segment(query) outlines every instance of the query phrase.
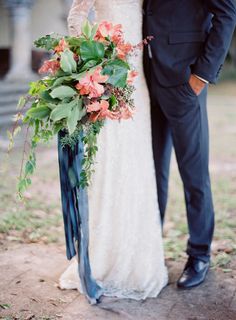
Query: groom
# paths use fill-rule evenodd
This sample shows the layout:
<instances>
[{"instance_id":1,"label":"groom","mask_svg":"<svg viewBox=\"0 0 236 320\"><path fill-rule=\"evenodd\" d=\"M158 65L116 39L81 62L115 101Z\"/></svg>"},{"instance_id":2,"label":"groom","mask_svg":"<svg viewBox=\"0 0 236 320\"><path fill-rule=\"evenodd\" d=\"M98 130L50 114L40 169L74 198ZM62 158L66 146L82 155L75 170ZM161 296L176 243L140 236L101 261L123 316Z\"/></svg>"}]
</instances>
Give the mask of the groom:
<instances>
[{"instance_id":1,"label":"groom","mask_svg":"<svg viewBox=\"0 0 236 320\"><path fill-rule=\"evenodd\" d=\"M226 56L236 22L236 13L235 0L144 0L143 13L143 36L154 36L154 40L144 50L144 68L150 94L152 125L153 145L159 203L162 221L163 221L166 207L170 159L172 144L175 150L179 171L183 182L189 231L189 238L187 247L188 261L177 284L179 288L190 288L198 285L204 281L209 268L210 250L214 227L214 214L208 165L209 159L209 144L208 123L206 105L208 83L215 83Z\"/></svg>"}]
</instances>

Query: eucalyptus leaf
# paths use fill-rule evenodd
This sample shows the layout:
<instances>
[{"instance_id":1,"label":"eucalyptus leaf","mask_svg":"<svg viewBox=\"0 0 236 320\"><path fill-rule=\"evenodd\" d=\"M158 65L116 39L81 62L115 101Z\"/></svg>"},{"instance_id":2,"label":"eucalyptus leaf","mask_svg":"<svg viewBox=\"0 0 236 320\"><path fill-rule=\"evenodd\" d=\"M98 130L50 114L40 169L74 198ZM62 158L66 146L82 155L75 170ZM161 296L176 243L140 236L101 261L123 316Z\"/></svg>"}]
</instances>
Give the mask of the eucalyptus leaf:
<instances>
[{"instance_id":1,"label":"eucalyptus leaf","mask_svg":"<svg viewBox=\"0 0 236 320\"><path fill-rule=\"evenodd\" d=\"M85 37L89 39L91 36L92 27L88 20L85 20L82 26L81 30L82 32L85 36Z\"/></svg>"},{"instance_id":2,"label":"eucalyptus leaf","mask_svg":"<svg viewBox=\"0 0 236 320\"><path fill-rule=\"evenodd\" d=\"M82 101L82 99L75 101L77 102L75 106L71 109L71 113L69 115L67 120L67 124L70 136L74 132L77 126L78 121L80 121L86 114L86 110L87 109L83 108Z\"/></svg>"},{"instance_id":3,"label":"eucalyptus leaf","mask_svg":"<svg viewBox=\"0 0 236 320\"><path fill-rule=\"evenodd\" d=\"M60 86L52 90L52 92L50 94L52 98L57 98L63 100L65 98L69 98L73 97L76 93L76 91L70 87L68 86L63 85L61 86Z\"/></svg>"},{"instance_id":4,"label":"eucalyptus leaf","mask_svg":"<svg viewBox=\"0 0 236 320\"><path fill-rule=\"evenodd\" d=\"M76 106L77 104L78 99L74 99L76 100L73 100L69 103L64 103L58 104L56 108L51 112L50 119L54 122L58 121L62 119L68 118L71 112L72 108Z\"/></svg>"},{"instance_id":5,"label":"eucalyptus leaf","mask_svg":"<svg viewBox=\"0 0 236 320\"><path fill-rule=\"evenodd\" d=\"M77 65L76 61L74 60L74 56L73 52L68 49L65 49L65 51L61 53L61 57L60 64L62 70L67 73L71 73L76 71Z\"/></svg>"},{"instance_id":6,"label":"eucalyptus leaf","mask_svg":"<svg viewBox=\"0 0 236 320\"><path fill-rule=\"evenodd\" d=\"M97 32L98 28L98 24L96 24L92 27L91 34L91 38L92 40L95 36Z\"/></svg>"},{"instance_id":7,"label":"eucalyptus leaf","mask_svg":"<svg viewBox=\"0 0 236 320\"><path fill-rule=\"evenodd\" d=\"M60 105L58 106L53 110L51 114L50 119L55 122L68 117L71 111L71 108L69 108L65 105Z\"/></svg>"},{"instance_id":8,"label":"eucalyptus leaf","mask_svg":"<svg viewBox=\"0 0 236 320\"><path fill-rule=\"evenodd\" d=\"M56 79L51 86L51 88L54 88L58 86L63 85L61 84L65 81L70 81L71 79L71 77L66 75L67 76L62 76Z\"/></svg>"},{"instance_id":9,"label":"eucalyptus leaf","mask_svg":"<svg viewBox=\"0 0 236 320\"><path fill-rule=\"evenodd\" d=\"M26 114L26 116L31 117L29 118L37 119L41 120L49 116L51 112L50 108L49 108L46 106L38 106L40 107L33 108L28 110Z\"/></svg>"}]
</instances>

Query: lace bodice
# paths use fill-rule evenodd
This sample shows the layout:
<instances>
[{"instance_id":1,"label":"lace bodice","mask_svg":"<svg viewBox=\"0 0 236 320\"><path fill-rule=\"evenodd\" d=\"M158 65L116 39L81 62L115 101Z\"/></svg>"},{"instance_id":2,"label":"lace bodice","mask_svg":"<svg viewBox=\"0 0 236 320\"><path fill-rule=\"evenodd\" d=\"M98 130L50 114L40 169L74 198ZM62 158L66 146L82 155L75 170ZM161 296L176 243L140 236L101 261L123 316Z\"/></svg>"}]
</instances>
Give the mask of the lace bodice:
<instances>
[{"instance_id":1,"label":"lace bodice","mask_svg":"<svg viewBox=\"0 0 236 320\"><path fill-rule=\"evenodd\" d=\"M107 1L103 0L74 0L68 17L68 27L70 35L75 36L80 33L82 24L85 19L88 18L90 12L94 9L96 21L106 20L111 21L115 23L121 23L123 20L123 24L128 24L132 27L128 29L131 31L135 25L139 25L141 22L141 9L143 0L111 0ZM137 20L137 13L140 13L138 21ZM132 13L135 13L135 15L132 20Z\"/></svg>"},{"instance_id":2,"label":"lace bodice","mask_svg":"<svg viewBox=\"0 0 236 320\"><path fill-rule=\"evenodd\" d=\"M73 3L68 16L68 27L69 33L70 35L75 36L79 34L81 29L81 26L83 22L88 16L90 11L93 7L95 3L95 0L73 0Z\"/></svg>"}]
</instances>

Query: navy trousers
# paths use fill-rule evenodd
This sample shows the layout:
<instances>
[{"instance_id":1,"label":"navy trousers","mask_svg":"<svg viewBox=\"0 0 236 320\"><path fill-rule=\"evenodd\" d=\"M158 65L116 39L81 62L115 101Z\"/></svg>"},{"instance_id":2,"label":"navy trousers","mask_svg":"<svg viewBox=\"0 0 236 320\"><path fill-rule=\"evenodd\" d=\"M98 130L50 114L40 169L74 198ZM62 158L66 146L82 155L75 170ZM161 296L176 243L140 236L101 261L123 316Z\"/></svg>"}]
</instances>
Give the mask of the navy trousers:
<instances>
[{"instance_id":1,"label":"navy trousers","mask_svg":"<svg viewBox=\"0 0 236 320\"><path fill-rule=\"evenodd\" d=\"M174 87L162 87L155 78L150 67L148 78L148 85L150 93L153 145L159 206L162 220L163 222L167 203L169 170L172 145L174 146L180 174L183 181L189 231L189 239L187 249L187 254L208 261L210 256L210 248L212 240L214 227L214 213L209 172L209 139L207 109L206 110L207 85L198 97L187 82Z\"/></svg>"}]
</instances>

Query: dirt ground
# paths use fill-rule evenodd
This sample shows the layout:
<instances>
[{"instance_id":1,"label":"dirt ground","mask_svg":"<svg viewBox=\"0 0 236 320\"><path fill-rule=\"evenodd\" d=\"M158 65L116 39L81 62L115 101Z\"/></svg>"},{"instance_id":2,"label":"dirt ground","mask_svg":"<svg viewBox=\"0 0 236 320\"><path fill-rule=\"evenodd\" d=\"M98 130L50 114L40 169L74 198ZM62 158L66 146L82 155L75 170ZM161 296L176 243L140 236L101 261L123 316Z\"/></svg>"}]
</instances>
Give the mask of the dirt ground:
<instances>
[{"instance_id":1,"label":"dirt ground","mask_svg":"<svg viewBox=\"0 0 236 320\"><path fill-rule=\"evenodd\" d=\"M6 309L2 303L1 319L63 319L70 320L117 319L164 320L168 319L179 320L236 320L236 278L226 274L221 271L215 272L211 270L207 280L202 286L188 291L180 291L175 287L175 282L182 268L182 263L170 261L168 263L170 282L157 299L152 299L142 302L104 298L99 306L90 306L84 297L74 290L62 291L57 286L59 276L67 266L64 248L53 245L26 244L14 246L0 253L0 266L1 270L0 281L1 285L0 300L7 302Z\"/></svg>"},{"instance_id":2,"label":"dirt ground","mask_svg":"<svg viewBox=\"0 0 236 320\"><path fill-rule=\"evenodd\" d=\"M68 265L65 254L63 227L61 213L58 177L57 154L54 142L50 148L41 148L38 157L38 170L33 180L33 185L26 195L27 201L23 204L17 200L15 194L16 177L20 166L20 149L16 148L11 157L6 160L4 151L7 144L5 139L0 137L0 159L1 163L0 178L0 319L11 320L15 319L26 320L34 319L97 320L129 319L148 320L236 320L236 246L235 242L236 226L236 148L234 147L236 139L236 94L236 83L225 83L211 89L209 97L209 115L211 134L211 168L214 199L216 211L216 231L212 248L213 252L212 265L206 282L198 288L186 291L181 291L177 289L175 284L186 260L186 256L184 252L187 235L187 229L181 182L177 170L175 159L173 158L170 189L170 196L164 238L166 257L170 280L169 284L162 292L157 299L149 299L143 302L105 298L98 306L90 306L84 297L74 290L63 291L58 288L58 278Z\"/></svg>"}]
</instances>

